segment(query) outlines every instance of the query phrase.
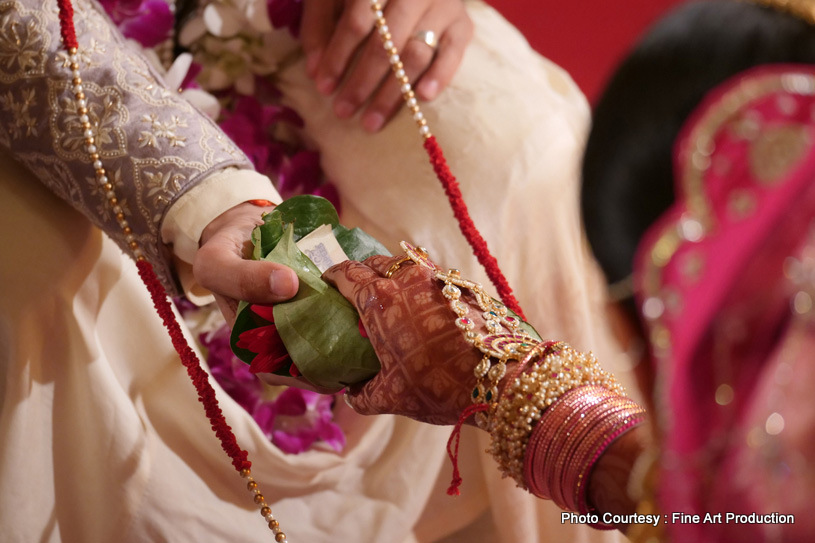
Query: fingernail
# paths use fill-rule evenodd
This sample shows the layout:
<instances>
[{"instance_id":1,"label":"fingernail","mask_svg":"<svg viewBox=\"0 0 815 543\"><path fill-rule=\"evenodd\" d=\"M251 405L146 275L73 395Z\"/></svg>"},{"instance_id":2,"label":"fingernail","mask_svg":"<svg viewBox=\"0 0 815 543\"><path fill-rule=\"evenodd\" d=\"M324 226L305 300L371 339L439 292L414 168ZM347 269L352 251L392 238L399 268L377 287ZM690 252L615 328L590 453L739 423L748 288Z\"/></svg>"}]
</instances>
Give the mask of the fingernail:
<instances>
[{"instance_id":1,"label":"fingernail","mask_svg":"<svg viewBox=\"0 0 815 543\"><path fill-rule=\"evenodd\" d=\"M439 91L439 82L435 80L421 81L418 89L421 96L426 100L431 100L435 98Z\"/></svg>"},{"instance_id":2,"label":"fingernail","mask_svg":"<svg viewBox=\"0 0 815 543\"><path fill-rule=\"evenodd\" d=\"M374 133L379 131L385 123L385 116L378 112L368 112L363 115L361 122L363 127L366 131Z\"/></svg>"},{"instance_id":3,"label":"fingernail","mask_svg":"<svg viewBox=\"0 0 815 543\"><path fill-rule=\"evenodd\" d=\"M316 71L321 57L321 51L313 51L308 54L306 58L306 72L308 76L312 78L316 75Z\"/></svg>"},{"instance_id":4,"label":"fingernail","mask_svg":"<svg viewBox=\"0 0 815 543\"><path fill-rule=\"evenodd\" d=\"M354 105L350 102L345 100L337 101L334 107L335 114L342 119L346 119L350 117L354 114L355 110Z\"/></svg>"},{"instance_id":5,"label":"fingernail","mask_svg":"<svg viewBox=\"0 0 815 543\"><path fill-rule=\"evenodd\" d=\"M269 280L271 292L275 295L289 297L294 296L297 291L297 277L293 270L275 270L271 272Z\"/></svg>"},{"instance_id":6,"label":"fingernail","mask_svg":"<svg viewBox=\"0 0 815 543\"><path fill-rule=\"evenodd\" d=\"M326 95L330 95L334 91L335 85L335 79L329 76L327 76L320 79L317 83L317 89L321 94Z\"/></svg>"}]
</instances>

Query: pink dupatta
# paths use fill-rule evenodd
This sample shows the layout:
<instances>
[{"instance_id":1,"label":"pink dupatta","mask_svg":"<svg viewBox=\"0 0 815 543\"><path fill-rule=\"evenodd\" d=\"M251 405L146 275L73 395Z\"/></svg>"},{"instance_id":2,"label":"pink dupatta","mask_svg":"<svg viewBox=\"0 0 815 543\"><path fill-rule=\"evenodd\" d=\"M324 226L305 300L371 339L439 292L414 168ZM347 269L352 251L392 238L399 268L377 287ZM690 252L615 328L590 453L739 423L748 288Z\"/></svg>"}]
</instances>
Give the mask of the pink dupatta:
<instances>
[{"instance_id":1,"label":"pink dupatta","mask_svg":"<svg viewBox=\"0 0 815 543\"><path fill-rule=\"evenodd\" d=\"M711 92L683 128L674 150L677 201L648 231L640 244L635 269L637 300L647 326L655 375L656 430L661 446L657 498L673 541L806 541L815 531L815 517L810 511L815 485L811 464L815 459L815 326L815 176L815 66L780 65L760 67L737 76ZM700 515L699 523L670 523L674 512ZM794 515L795 524L787 524L777 515ZM755 516L727 518L727 513Z\"/></svg>"}]
</instances>

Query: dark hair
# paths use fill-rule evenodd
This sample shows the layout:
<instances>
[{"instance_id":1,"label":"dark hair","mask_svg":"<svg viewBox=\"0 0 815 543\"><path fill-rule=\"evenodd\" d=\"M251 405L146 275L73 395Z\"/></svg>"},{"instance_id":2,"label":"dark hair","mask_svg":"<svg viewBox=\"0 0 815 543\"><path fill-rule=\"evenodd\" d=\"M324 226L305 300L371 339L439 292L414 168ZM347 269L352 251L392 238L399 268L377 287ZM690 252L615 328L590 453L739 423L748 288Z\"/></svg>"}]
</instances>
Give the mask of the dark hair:
<instances>
[{"instance_id":1,"label":"dark hair","mask_svg":"<svg viewBox=\"0 0 815 543\"><path fill-rule=\"evenodd\" d=\"M732 76L753 66L770 63L815 63L815 28L793 16L741 1L706 1L683 4L653 27L618 68L596 106L583 162L582 213L589 242L610 284L619 281L631 275L635 250L644 231L673 203L672 148L682 124L708 91Z\"/></svg>"}]
</instances>

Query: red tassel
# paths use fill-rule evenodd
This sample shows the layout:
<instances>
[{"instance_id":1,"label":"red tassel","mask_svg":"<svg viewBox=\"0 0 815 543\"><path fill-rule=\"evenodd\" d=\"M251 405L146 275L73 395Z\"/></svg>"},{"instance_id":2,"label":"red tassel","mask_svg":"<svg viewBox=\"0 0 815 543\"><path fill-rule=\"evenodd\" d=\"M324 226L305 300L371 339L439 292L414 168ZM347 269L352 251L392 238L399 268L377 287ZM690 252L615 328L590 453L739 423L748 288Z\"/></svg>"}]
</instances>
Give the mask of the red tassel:
<instances>
[{"instance_id":1,"label":"red tassel","mask_svg":"<svg viewBox=\"0 0 815 543\"><path fill-rule=\"evenodd\" d=\"M451 484L447 491L447 495L460 495L459 487L462 483L458 465L458 457L461 431L463 425L469 417L479 412L487 411L489 408L489 404L483 403L469 405L461 414L452 432L447 444L447 451L453 467L453 474Z\"/></svg>"},{"instance_id":2,"label":"red tassel","mask_svg":"<svg viewBox=\"0 0 815 543\"><path fill-rule=\"evenodd\" d=\"M526 320L525 316L495 258L490 252L484 239L476 227L467 209L457 181L450 171L443 154L434 136L431 136L425 140L424 145L436 174L444 189L464 237L473 249L475 255L485 270L489 278L496 288L500 297L504 304L518 315L521 319Z\"/></svg>"},{"instance_id":3,"label":"red tassel","mask_svg":"<svg viewBox=\"0 0 815 543\"><path fill-rule=\"evenodd\" d=\"M73 9L70 0L57 0L59 10L60 30L64 45L66 49L78 48L78 45L75 29L73 22Z\"/></svg>"}]
</instances>

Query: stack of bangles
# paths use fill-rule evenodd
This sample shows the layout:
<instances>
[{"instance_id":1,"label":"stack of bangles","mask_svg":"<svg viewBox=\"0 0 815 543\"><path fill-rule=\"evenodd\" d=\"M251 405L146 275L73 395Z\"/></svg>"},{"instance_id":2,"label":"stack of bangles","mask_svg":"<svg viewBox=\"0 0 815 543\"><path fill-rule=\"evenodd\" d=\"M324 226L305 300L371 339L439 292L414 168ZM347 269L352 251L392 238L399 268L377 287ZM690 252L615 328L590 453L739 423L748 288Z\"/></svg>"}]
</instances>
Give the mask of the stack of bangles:
<instances>
[{"instance_id":1,"label":"stack of bangles","mask_svg":"<svg viewBox=\"0 0 815 543\"><path fill-rule=\"evenodd\" d=\"M491 434L491 445L488 451L497 461L504 476L512 477L518 485L541 498L553 500L560 508L582 514L596 513L589 506L587 496L588 481L593 467L613 441L645 420L645 410L625 395L622 387L613 376L602 369L593 355L579 352L562 342L543 341L532 335L534 331L513 315L508 314L506 307L488 296L480 285L461 278L457 270L443 271L430 261L425 251L402 242L408 258L416 264L432 269L436 279L444 283L442 291L456 317L456 324L462 331L466 340L485 355L473 371L478 381L471 397L478 408L476 423ZM476 322L468 313L471 305L461 301L468 290L484 318L484 334L477 330ZM498 393L498 382L504 378L509 360L519 362L510 375L502 393ZM609 530L614 526L599 523L592 526Z\"/></svg>"}]
</instances>

